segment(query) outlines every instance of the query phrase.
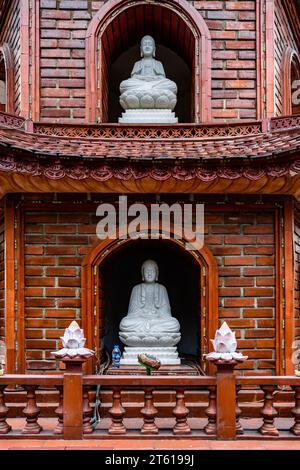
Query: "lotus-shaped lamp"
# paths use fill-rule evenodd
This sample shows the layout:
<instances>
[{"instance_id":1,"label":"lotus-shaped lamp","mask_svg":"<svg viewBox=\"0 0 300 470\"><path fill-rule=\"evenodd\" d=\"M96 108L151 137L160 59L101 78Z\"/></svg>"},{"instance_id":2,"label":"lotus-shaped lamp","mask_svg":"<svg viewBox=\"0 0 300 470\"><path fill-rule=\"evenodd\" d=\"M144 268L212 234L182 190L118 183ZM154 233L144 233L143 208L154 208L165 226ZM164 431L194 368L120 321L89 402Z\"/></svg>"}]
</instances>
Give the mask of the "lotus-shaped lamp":
<instances>
[{"instance_id":1,"label":"lotus-shaped lamp","mask_svg":"<svg viewBox=\"0 0 300 470\"><path fill-rule=\"evenodd\" d=\"M206 359L211 361L215 360L228 361L238 361L242 362L246 360L248 356L243 356L243 354L236 352L237 344L235 333L229 327L226 322L223 322L222 326L216 331L214 340L211 340L215 351L207 355L206 354Z\"/></svg>"},{"instance_id":2,"label":"lotus-shaped lamp","mask_svg":"<svg viewBox=\"0 0 300 470\"><path fill-rule=\"evenodd\" d=\"M70 325L65 329L64 336L61 337L63 348L60 350L52 353L53 357L61 358L65 357L74 358L75 356L79 356L87 358L95 354L93 351L84 347L86 340L83 333L83 330L81 329L76 321L72 321Z\"/></svg>"},{"instance_id":3,"label":"lotus-shaped lamp","mask_svg":"<svg viewBox=\"0 0 300 470\"><path fill-rule=\"evenodd\" d=\"M83 331L79 326L76 321L72 321L68 328L65 329L64 336L60 338L62 342L64 348L73 349L83 348L85 344L86 339L84 338Z\"/></svg>"},{"instance_id":4,"label":"lotus-shaped lamp","mask_svg":"<svg viewBox=\"0 0 300 470\"><path fill-rule=\"evenodd\" d=\"M228 353L235 352L237 347L237 342L235 336L235 332L232 331L229 327L226 322L224 322L221 327L216 331L214 340L211 340L212 343L214 348L214 351L218 353Z\"/></svg>"}]
</instances>

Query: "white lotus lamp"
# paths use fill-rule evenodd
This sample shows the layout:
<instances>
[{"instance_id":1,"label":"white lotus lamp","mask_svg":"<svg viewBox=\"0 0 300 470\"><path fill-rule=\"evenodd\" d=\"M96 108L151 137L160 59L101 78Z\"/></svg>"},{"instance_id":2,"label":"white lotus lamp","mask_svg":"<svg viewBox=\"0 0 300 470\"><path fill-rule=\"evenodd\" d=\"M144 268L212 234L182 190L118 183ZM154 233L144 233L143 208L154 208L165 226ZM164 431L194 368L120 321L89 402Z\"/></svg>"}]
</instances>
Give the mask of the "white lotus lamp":
<instances>
[{"instance_id":1,"label":"white lotus lamp","mask_svg":"<svg viewBox=\"0 0 300 470\"><path fill-rule=\"evenodd\" d=\"M65 329L64 336L61 337L63 348L58 351L52 353L53 357L60 358L66 357L73 358L79 356L86 358L91 357L95 352L91 350L84 347L86 340L84 337L83 331L80 327L76 321L72 321L70 325Z\"/></svg>"},{"instance_id":2,"label":"white lotus lamp","mask_svg":"<svg viewBox=\"0 0 300 470\"><path fill-rule=\"evenodd\" d=\"M214 340L211 340L212 343L214 347L215 352L222 353L228 353L235 352L237 347L237 342L235 336L235 332L232 331L229 327L226 322L224 322L221 327L216 331Z\"/></svg>"},{"instance_id":3,"label":"white lotus lamp","mask_svg":"<svg viewBox=\"0 0 300 470\"><path fill-rule=\"evenodd\" d=\"M232 361L234 360L242 362L246 360L248 356L243 356L243 354L236 352L237 344L235 333L229 327L226 322L223 322L222 326L216 331L214 340L211 340L215 351L206 355L206 360L213 360Z\"/></svg>"}]
</instances>

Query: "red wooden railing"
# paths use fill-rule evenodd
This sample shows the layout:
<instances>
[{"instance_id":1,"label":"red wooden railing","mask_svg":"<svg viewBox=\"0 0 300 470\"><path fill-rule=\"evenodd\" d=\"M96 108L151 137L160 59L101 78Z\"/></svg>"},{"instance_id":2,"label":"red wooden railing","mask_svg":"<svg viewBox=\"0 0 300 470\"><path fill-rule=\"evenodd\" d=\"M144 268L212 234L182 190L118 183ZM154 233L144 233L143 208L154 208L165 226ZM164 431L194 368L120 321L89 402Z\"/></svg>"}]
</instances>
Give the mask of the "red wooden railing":
<instances>
[{"instance_id":1,"label":"red wooden railing","mask_svg":"<svg viewBox=\"0 0 300 470\"><path fill-rule=\"evenodd\" d=\"M267 377L244 377L236 376L233 370L217 371L216 376L140 376L86 375L69 367L63 375L0 375L0 438L16 438L33 436L37 438L54 438L58 435L65 439L108 438L116 435L124 438L150 436L187 436L193 438L227 439L248 438L297 439L300 434L300 378L283 376ZM96 427L91 424L96 386L111 392L111 403L108 413L108 417L104 417ZM45 393L45 389L57 391L58 405L55 410L56 418L41 418L37 400L41 390ZM26 397L21 419L11 417L10 397L21 388L15 387L21 387ZM127 395L139 391L144 395L137 418L130 418L128 404L124 405L123 398ZM195 417L189 417L189 405L187 397L192 390L195 397L206 396L206 407L205 414L196 412ZM248 406L238 398L245 390L251 396L260 418L250 416ZM161 415L162 405L156 401L162 391L167 391L170 395L168 414ZM280 404L277 400L278 394L287 393L290 398L285 404L284 425L280 425ZM51 421L51 426L46 425Z\"/></svg>"},{"instance_id":2,"label":"red wooden railing","mask_svg":"<svg viewBox=\"0 0 300 470\"><path fill-rule=\"evenodd\" d=\"M170 432L174 435L182 435L191 434L192 430L187 418L189 413L185 400L185 392L192 389L199 391L208 389L216 391L217 382L216 377L209 377L203 376L195 377L155 376L157 377L137 376L107 376L85 376L83 379L83 385L89 387L99 385L102 387L107 387L112 388L112 406L109 411L111 418L111 424L108 430L109 435L122 434L124 435L140 433L146 435ZM126 419L126 412L122 403L122 393L126 391L142 390L144 394L144 405L140 410L140 425L139 429L126 430L124 423L124 419ZM156 421L159 417L159 413L155 401L155 394L161 390L170 390L174 392L174 401L169 418L171 424L168 429L159 427ZM203 425L202 428L198 425L193 431L198 435L201 431L205 433L208 425L208 419L210 420L210 433L216 434L216 409L210 399L210 408L209 417ZM93 432L100 434L104 432L101 429Z\"/></svg>"},{"instance_id":3,"label":"red wooden railing","mask_svg":"<svg viewBox=\"0 0 300 470\"><path fill-rule=\"evenodd\" d=\"M275 418L277 417L278 413L274 405L274 399L279 388L285 387L293 391L294 397L294 407L289 411L294 418L292 426L288 430L288 432L294 434L296 436L300 436L300 378L292 376L279 376L275 377L240 377L236 379L237 387L260 387L264 394L263 405L260 411L263 423L257 430L262 435L270 437L275 436L276 438L280 434L275 424Z\"/></svg>"},{"instance_id":4,"label":"red wooden railing","mask_svg":"<svg viewBox=\"0 0 300 470\"><path fill-rule=\"evenodd\" d=\"M37 405L36 392L39 387L48 387L57 388L61 396L63 389L63 377L60 375L5 375L0 377L0 436L13 437L20 434L32 436L33 435L40 434L43 430L38 421L39 418L40 410ZM10 390L12 394L16 386L21 387L26 391L26 405L23 411L23 416L26 418L23 426L21 430L15 431L12 425L7 423L9 409L5 404L5 390ZM60 428L62 431L62 417L58 408L57 414L60 419L56 427L53 431L55 434Z\"/></svg>"}]
</instances>

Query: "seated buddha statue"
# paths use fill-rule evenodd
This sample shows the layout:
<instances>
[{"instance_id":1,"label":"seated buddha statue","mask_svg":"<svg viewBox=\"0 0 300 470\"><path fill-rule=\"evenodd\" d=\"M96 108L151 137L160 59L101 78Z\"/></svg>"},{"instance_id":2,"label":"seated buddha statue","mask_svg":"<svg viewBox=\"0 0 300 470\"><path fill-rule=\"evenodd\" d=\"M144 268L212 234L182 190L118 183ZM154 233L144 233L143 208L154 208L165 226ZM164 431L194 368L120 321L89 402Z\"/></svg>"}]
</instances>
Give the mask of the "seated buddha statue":
<instances>
[{"instance_id":1,"label":"seated buddha statue","mask_svg":"<svg viewBox=\"0 0 300 470\"><path fill-rule=\"evenodd\" d=\"M141 55L142 59L135 63L130 78L121 82L120 87L120 103L124 110L131 109L162 109L173 110L176 104L177 85L172 81L166 78L165 72L162 63L155 59L155 42L153 38L147 35L142 38L140 48Z\"/></svg>"},{"instance_id":2,"label":"seated buddha statue","mask_svg":"<svg viewBox=\"0 0 300 470\"><path fill-rule=\"evenodd\" d=\"M120 323L119 332L119 336L122 342L127 346L138 347L142 346L149 347L166 347L175 346L180 340L180 325L177 319L172 316L168 295L166 288L157 282L158 278L158 267L156 261L148 260L142 264L142 276L143 282L134 287L131 294L128 312Z\"/></svg>"}]
</instances>

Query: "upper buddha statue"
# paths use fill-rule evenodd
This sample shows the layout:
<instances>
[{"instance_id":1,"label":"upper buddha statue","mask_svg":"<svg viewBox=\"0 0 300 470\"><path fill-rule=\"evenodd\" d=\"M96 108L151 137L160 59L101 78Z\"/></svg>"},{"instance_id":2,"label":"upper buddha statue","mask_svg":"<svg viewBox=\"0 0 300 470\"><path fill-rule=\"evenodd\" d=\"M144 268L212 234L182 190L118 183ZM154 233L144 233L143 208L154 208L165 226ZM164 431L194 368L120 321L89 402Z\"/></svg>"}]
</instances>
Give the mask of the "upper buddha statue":
<instances>
[{"instance_id":1,"label":"upper buddha statue","mask_svg":"<svg viewBox=\"0 0 300 470\"><path fill-rule=\"evenodd\" d=\"M142 38L140 47L141 59L135 63L130 78L121 82L120 87L120 103L124 110L133 109L158 109L173 110L176 104L177 85L172 81L166 78L164 68L161 62L155 59L155 41L151 36L147 35Z\"/></svg>"},{"instance_id":2,"label":"upper buddha statue","mask_svg":"<svg viewBox=\"0 0 300 470\"><path fill-rule=\"evenodd\" d=\"M125 345L136 347L144 346L148 347L155 346L157 347L174 346L180 341L180 325L177 319L172 316L168 295L166 288L157 282L158 278L158 267L156 261L148 260L142 264L142 275L143 283L136 285L133 289L131 294L128 312L121 322L119 335L121 340Z\"/></svg>"}]
</instances>

